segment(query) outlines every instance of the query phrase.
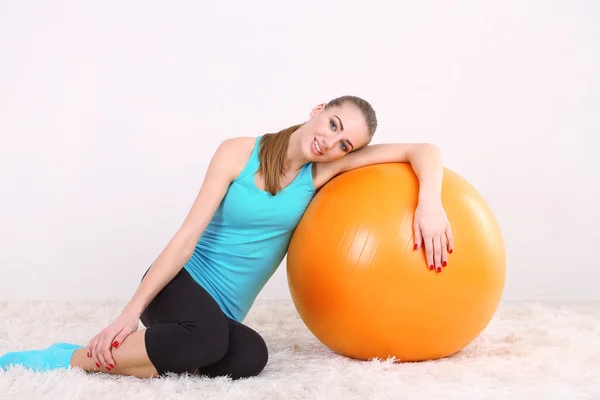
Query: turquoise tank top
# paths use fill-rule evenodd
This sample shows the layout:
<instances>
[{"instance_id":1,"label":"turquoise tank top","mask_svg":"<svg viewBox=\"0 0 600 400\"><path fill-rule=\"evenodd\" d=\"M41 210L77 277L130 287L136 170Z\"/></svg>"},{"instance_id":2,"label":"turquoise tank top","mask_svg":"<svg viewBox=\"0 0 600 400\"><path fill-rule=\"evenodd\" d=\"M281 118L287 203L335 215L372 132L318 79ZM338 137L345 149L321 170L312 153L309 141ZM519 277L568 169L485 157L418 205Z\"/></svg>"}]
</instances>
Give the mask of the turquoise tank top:
<instances>
[{"instance_id":1,"label":"turquoise tank top","mask_svg":"<svg viewBox=\"0 0 600 400\"><path fill-rule=\"evenodd\" d=\"M258 155L261 137L258 137L252 153L242 172L230 185L227 192L210 222L197 243L193 255L184 267L189 272L193 279L209 292L227 316L237 321L242 322L259 293L281 263L287 251L290 240L297 225L315 194L315 189L312 173L312 163L305 164L292 183L274 196L256 186L254 179L259 167Z\"/></svg>"}]
</instances>

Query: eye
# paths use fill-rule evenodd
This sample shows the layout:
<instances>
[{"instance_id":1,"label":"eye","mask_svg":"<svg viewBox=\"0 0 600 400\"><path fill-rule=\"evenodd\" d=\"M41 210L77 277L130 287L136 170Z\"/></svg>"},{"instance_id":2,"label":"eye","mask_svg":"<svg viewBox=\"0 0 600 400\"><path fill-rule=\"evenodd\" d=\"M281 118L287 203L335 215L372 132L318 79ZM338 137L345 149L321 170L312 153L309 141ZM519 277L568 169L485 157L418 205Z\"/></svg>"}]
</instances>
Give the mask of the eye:
<instances>
[{"instance_id":1,"label":"eye","mask_svg":"<svg viewBox=\"0 0 600 400\"><path fill-rule=\"evenodd\" d=\"M342 142L340 143L342 151L344 152L348 152L348 145L344 142Z\"/></svg>"},{"instance_id":2,"label":"eye","mask_svg":"<svg viewBox=\"0 0 600 400\"><path fill-rule=\"evenodd\" d=\"M337 130L337 126L333 120L331 118L330 123L330 124L332 128L334 131Z\"/></svg>"}]
</instances>

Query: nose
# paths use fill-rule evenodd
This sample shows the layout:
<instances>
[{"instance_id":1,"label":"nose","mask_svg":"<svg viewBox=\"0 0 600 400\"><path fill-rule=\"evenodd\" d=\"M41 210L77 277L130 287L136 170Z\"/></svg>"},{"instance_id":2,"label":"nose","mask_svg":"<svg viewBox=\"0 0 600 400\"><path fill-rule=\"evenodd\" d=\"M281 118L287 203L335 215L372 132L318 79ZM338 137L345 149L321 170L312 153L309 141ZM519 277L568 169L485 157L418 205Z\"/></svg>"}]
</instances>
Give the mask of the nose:
<instances>
[{"instance_id":1,"label":"nose","mask_svg":"<svg viewBox=\"0 0 600 400\"><path fill-rule=\"evenodd\" d=\"M324 150L330 150L334 145L337 142L341 139L341 134L337 133L335 134L323 139L323 144L325 148Z\"/></svg>"}]
</instances>

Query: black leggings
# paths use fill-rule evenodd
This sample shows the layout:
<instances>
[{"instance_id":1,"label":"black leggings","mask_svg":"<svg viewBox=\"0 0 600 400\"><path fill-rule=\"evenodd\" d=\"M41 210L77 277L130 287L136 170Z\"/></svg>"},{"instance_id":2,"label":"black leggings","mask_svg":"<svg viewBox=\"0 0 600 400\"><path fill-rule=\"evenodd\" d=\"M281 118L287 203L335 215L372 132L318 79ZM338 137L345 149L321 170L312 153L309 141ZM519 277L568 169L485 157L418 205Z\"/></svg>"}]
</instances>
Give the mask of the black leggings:
<instances>
[{"instance_id":1,"label":"black leggings","mask_svg":"<svg viewBox=\"0 0 600 400\"><path fill-rule=\"evenodd\" d=\"M186 270L182 269L151 302L141 315L141 321L147 328L145 335L146 349L151 362L161 376L169 372L178 373L188 372L211 377L226 376L237 379L259 375L268 362L268 350L263 338L252 329L226 316L211 295L191 277Z\"/></svg>"}]
</instances>

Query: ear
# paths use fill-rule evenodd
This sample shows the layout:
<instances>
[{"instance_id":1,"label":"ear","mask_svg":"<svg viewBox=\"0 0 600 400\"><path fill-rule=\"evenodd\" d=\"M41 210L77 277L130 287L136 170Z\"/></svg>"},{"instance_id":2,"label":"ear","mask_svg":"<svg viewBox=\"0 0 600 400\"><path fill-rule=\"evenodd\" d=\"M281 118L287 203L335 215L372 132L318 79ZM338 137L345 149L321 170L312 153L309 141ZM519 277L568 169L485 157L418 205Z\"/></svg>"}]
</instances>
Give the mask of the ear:
<instances>
[{"instance_id":1,"label":"ear","mask_svg":"<svg viewBox=\"0 0 600 400\"><path fill-rule=\"evenodd\" d=\"M315 116L323 110L324 110L326 104L322 103L314 107L310 113L310 117L314 117Z\"/></svg>"}]
</instances>

